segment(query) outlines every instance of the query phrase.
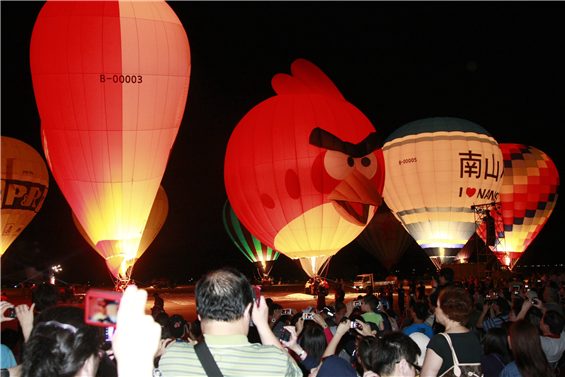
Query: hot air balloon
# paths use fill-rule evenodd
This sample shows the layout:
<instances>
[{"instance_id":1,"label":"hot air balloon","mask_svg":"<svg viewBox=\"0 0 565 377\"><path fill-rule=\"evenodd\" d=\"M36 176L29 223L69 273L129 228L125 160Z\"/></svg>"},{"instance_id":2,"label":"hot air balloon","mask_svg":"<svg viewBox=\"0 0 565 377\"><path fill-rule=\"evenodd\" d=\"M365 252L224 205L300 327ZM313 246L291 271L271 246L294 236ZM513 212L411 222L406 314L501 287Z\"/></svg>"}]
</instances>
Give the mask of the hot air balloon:
<instances>
[{"instance_id":1,"label":"hot air balloon","mask_svg":"<svg viewBox=\"0 0 565 377\"><path fill-rule=\"evenodd\" d=\"M466 120L454 118L429 118L408 123L397 130L386 139L383 149L386 166L386 177L383 197L391 210L402 223L411 235L431 258L438 268L443 261L452 261L475 231L474 213L470 206L496 201L499 194L503 171L502 155L497 142L488 132L478 125Z\"/></svg>"},{"instance_id":2,"label":"hot air balloon","mask_svg":"<svg viewBox=\"0 0 565 377\"><path fill-rule=\"evenodd\" d=\"M377 210L373 218L365 229L355 240L368 252L379 260L389 272L393 264L398 262L406 250L414 240L398 220L394 216L384 202Z\"/></svg>"},{"instance_id":3,"label":"hot air balloon","mask_svg":"<svg viewBox=\"0 0 565 377\"><path fill-rule=\"evenodd\" d=\"M141 240L140 245L134 258L126 254L117 254L109 255L99 250L89 237L77 218L73 212L73 220L79 232L92 248L100 254L105 260L108 268L111 273L117 280L117 284L129 281L135 263L144 253L160 231L167 217L169 207L168 198L162 186L159 186L159 190L154 202Z\"/></svg>"},{"instance_id":4,"label":"hot air balloon","mask_svg":"<svg viewBox=\"0 0 565 377\"><path fill-rule=\"evenodd\" d=\"M228 198L237 216L249 231L264 243L291 258L313 258L333 255L358 236L382 202L380 193L384 183L384 165L379 140L371 123L357 108L345 100L334 84L318 67L303 59L298 59L291 66L292 76L278 73L271 81L277 95L262 102L249 111L236 127L230 138L226 152L224 176Z\"/></svg>"},{"instance_id":5,"label":"hot air balloon","mask_svg":"<svg viewBox=\"0 0 565 377\"><path fill-rule=\"evenodd\" d=\"M552 160L543 152L536 148L520 144L500 144L504 161L504 175L500 192L501 211L495 208L489 212L496 221L502 220L504 231L497 235L503 241L490 247L501 263L512 268L546 223L554 208L559 194L559 175L556 167ZM476 231L485 241L486 231L483 223Z\"/></svg>"},{"instance_id":6,"label":"hot air balloon","mask_svg":"<svg viewBox=\"0 0 565 377\"><path fill-rule=\"evenodd\" d=\"M1 191L2 195L1 208L1 243L0 254L1 256L31 221L35 215L41 208L48 191L49 181L49 175L46 164L37 151L24 142L5 136L1 136Z\"/></svg>"},{"instance_id":7,"label":"hot air balloon","mask_svg":"<svg viewBox=\"0 0 565 377\"><path fill-rule=\"evenodd\" d=\"M274 262L279 258L280 254L254 237L240 222L228 201L226 201L223 210L223 220L225 229L232 240L249 261L253 263L262 278L268 277L269 274L273 267Z\"/></svg>"},{"instance_id":8,"label":"hot air balloon","mask_svg":"<svg viewBox=\"0 0 565 377\"><path fill-rule=\"evenodd\" d=\"M30 60L35 97L42 123L41 136L47 161L54 177L77 218L98 250L106 256L125 255L127 260L136 259L141 239L184 113L190 76L190 54L188 40L181 22L166 2L106 1L100 2L54 1L45 3L36 21L31 39Z\"/></svg>"}]
</instances>

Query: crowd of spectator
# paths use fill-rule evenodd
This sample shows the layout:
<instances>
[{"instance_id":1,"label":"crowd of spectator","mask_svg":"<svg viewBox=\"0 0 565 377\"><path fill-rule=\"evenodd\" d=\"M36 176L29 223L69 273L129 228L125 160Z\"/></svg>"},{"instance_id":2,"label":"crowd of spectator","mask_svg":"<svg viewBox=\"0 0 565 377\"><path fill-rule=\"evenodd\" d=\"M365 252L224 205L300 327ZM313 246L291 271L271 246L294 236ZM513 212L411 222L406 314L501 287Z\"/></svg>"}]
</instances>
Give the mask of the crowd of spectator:
<instances>
[{"instance_id":1,"label":"crowd of spectator","mask_svg":"<svg viewBox=\"0 0 565 377\"><path fill-rule=\"evenodd\" d=\"M14 308L20 327L16 335L6 333L6 338L15 340L2 346L2 376L32 377L71 376L153 376L172 377L195 376L334 376L343 377L475 375L497 376L549 377L565 372L564 294L565 274L534 275L525 280L465 277L455 282L453 269L443 268L427 290L422 282L408 282L408 293L401 282L397 287L384 287L376 293L370 291L346 302L344 293L337 289L335 300L327 305L320 300L317 307L287 308L256 292L243 274L231 267L207 273L195 286L197 320L190 323L179 314L170 315L164 311L164 300L156 294L153 315L145 314L147 292L131 286L124 294L118 311L116 333L111 343L104 342L104 329L84 323L84 310L75 306L57 306L56 287L46 283L36 289L30 306L24 304ZM2 300L0 319L4 321L15 320L7 313L14 305ZM19 343L18 364L12 352L15 348L13 343ZM397 293L396 312L392 292Z\"/></svg>"}]
</instances>

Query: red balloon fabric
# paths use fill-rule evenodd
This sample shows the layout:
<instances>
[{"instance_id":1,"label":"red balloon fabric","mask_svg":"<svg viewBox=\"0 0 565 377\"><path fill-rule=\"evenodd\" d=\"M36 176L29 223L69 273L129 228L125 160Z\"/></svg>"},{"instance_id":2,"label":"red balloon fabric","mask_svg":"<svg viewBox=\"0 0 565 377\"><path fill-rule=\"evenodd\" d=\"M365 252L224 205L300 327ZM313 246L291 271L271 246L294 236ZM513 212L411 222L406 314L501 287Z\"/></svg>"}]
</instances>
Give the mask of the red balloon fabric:
<instances>
[{"instance_id":1,"label":"red balloon fabric","mask_svg":"<svg viewBox=\"0 0 565 377\"><path fill-rule=\"evenodd\" d=\"M500 214L492 209L491 216L498 221L501 217L504 225L504 234L499 234L501 242L493 247L493 251L501 262L506 265L513 266L536 237L546 223L554 208L559 194L559 175L556 167L552 160L543 152L535 147L518 144L500 144L504 161L504 176L500 194L502 213ZM477 231L483 240L485 239L484 223Z\"/></svg>"},{"instance_id":2,"label":"red balloon fabric","mask_svg":"<svg viewBox=\"0 0 565 377\"><path fill-rule=\"evenodd\" d=\"M181 122L187 98L191 66L189 45L185 30L173 10L165 1L138 2L134 1L49 1L43 7L37 19L31 39L30 60L34 91L42 123L41 136L47 161L57 183L79 221L98 250L106 256L126 254L128 259L136 256L143 232Z\"/></svg>"},{"instance_id":3,"label":"red balloon fabric","mask_svg":"<svg viewBox=\"0 0 565 377\"><path fill-rule=\"evenodd\" d=\"M302 58L291 65L292 76L278 73L271 82L277 94L254 107L239 123L232 134L226 151L224 177L229 200L237 216L249 231L264 243L291 258L331 256L353 240L365 227L380 203L384 180L384 166L380 142L371 123L361 111L345 100L335 85L318 67Z\"/></svg>"}]
</instances>

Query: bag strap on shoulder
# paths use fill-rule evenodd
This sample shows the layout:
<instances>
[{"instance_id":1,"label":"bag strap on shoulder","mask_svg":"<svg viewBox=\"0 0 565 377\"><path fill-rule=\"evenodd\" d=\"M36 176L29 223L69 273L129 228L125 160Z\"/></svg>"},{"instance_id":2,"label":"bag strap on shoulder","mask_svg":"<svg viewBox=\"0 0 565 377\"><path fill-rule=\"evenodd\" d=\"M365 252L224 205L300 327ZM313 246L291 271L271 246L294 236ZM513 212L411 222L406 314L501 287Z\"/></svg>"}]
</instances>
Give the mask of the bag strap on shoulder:
<instances>
[{"instance_id":1,"label":"bag strap on shoulder","mask_svg":"<svg viewBox=\"0 0 565 377\"><path fill-rule=\"evenodd\" d=\"M449 335L445 333L441 333L441 335L445 337L447 341L450 348L451 348L454 365L454 369L453 370L455 375L459 377L461 375L461 371L455 350L454 350L451 339Z\"/></svg>"},{"instance_id":2,"label":"bag strap on shoulder","mask_svg":"<svg viewBox=\"0 0 565 377\"><path fill-rule=\"evenodd\" d=\"M200 362L208 377L223 377L223 376L208 347L204 340L201 341L194 346L194 348Z\"/></svg>"}]
</instances>

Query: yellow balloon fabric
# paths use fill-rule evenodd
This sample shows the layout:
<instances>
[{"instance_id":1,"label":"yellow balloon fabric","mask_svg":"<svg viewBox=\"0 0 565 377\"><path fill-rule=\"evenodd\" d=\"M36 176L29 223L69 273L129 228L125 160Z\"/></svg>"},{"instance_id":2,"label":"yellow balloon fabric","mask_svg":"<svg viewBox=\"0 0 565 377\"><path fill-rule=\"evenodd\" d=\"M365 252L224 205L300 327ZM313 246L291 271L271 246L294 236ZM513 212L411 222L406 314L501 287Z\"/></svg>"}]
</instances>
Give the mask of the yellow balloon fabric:
<instances>
[{"instance_id":1,"label":"yellow balloon fabric","mask_svg":"<svg viewBox=\"0 0 565 377\"><path fill-rule=\"evenodd\" d=\"M48 191L49 181L49 175L46 164L38 152L26 143L6 136L1 136L1 190L2 194L1 211L1 256L30 222L41 208Z\"/></svg>"}]
</instances>

